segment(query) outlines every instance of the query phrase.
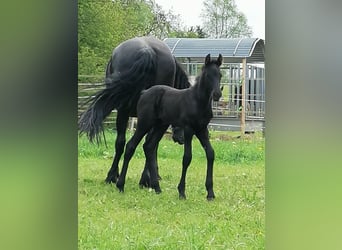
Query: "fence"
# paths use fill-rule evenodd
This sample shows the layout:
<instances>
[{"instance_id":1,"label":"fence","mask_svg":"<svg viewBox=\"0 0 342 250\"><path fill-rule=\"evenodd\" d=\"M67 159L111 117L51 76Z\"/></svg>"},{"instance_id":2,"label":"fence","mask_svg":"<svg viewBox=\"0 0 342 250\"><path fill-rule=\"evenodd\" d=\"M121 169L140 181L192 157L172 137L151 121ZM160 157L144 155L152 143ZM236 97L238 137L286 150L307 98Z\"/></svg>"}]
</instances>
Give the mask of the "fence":
<instances>
[{"instance_id":1,"label":"fence","mask_svg":"<svg viewBox=\"0 0 342 250\"><path fill-rule=\"evenodd\" d=\"M217 102L213 102L213 110L214 118L212 124L213 125L220 119L220 126L216 126L217 129L239 130L240 128L239 120L241 112L242 90L242 64L223 64L221 67L222 78L221 83L223 87L222 98ZM257 65L247 65L246 80L246 84L245 88L246 94L246 122L251 121L253 125L257 121L261 121L262 125L258 124L255 126L250 125L250 130L258 130L263 129L263 126L265 114L265 72L264 68ZM96 82L98 83L78 83L78 117L88 107L83 103L91 96L104 87L102 83ZM184 63L185 66L190 75L189 79L193 84L196 75L198 74L202 64L193 63L189 64ZM116 111L114 110L110 116L104 121L105 125L111 125L111 127L115 128ZM134 127L134 120L130 118L130 127ZM99 76L93 76L97 78Z\"/></svg>"},{"instance_id":2,"label":"fence","mask_svg":"<svg viewBox=\"0 0 342 250\"><path fill-rule=\"evenodd\" d=\"M81 114L87 109L88 105L87 100L91 97L98 91L104 88L104 87L103 83L95 82L97 83L78 83L78 118L79 120ZM111 127L115 128L116 113L116 109L105 119L104 124L107 125L111 125ZM98 76L93 76L96 77Z\"/></svg>"},{"instance_id":3,"label":"fence","mask_svg":"<svg viewBox=\"0 0 342 250\"><path fill-rule=\"evenodd\" d=\"M230 63L221 65L221 71L222 75L221 84L223 88L223 95L219 102L214 102L213 107L214 117L224 117L237 118L241 115L242 89L242 80L243 76L242 69L242 64L236 63ZM246 83L245 87L246 95L246 119L255 119L264 120L265 114L265 70L262 65L256 65L248 64L246 74ZM192 63L183 63L190 75L193 84L194 82L194 76L198 75L203 63Z\"/></svg>"}]
</instances>

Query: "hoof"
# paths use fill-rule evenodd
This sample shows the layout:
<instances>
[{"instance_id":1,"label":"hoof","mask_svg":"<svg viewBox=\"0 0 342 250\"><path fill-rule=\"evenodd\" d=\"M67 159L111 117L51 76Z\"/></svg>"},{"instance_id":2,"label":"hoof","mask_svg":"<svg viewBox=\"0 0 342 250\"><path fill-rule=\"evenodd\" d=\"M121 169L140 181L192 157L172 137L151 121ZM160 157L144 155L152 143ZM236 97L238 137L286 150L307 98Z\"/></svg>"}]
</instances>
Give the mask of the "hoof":
<instances>
[{"instance_id":1,"label":"hoof","mask_svg":"<svg viewBox=\"0 0 342 250\"><path fill-rule=\"evenodd\" d=\"M184 194L179 194L179 199L182 200L186 200L186 195Z\"/></svg>"},{"instance_id":2,"label":"hoof","mask_svg":"<svg viewBox=\"0 0 342 250\"><path fill-rule=\"evenodd\" d=\"M109 184L114 183L115 185L116 181L111 179L106 178L105 181L106 184Z\"/></svg>"},{"instance_id":3,"label":"hoof","mask_svg":"<svg viewBox=\"0 0 342 250\"><path fill-rule=\"evenodd\" d=\"M143 174L140 179L139 184L140 187L143 188L145 187L148 188L151 186L150 183L150 177L147 175L145 175Z\"/></svg>"},{"instance_id":4,"label":"hoof","mask_svg":"<svg viewBox=\"0 0 342 250\"><path fill-rule=\"evenodd\" d=\"M116 177L117 176L109 175L111 176L107 176L106 180L105 178L105 183L109 184L114 183L115 184L117 182L118 176Z\"/></svg>"},{"instance_id":5,"label":"hoof","mask_svg":"<svg viewBox=\"0 0 342 250\"><path fill-rule=\"evenodd\" d=\"M150 186L148 183L148 182L141 181L139 182L139 186L142 190L145 186L145 188L149 188Z\"/></svg>"},{"instance_id":6,"label":"hoof","mask_svg":"<svg viewBox=\"0 0 342 250\"><path fill-rule=\"evenodd\" d=\"M207 200L209 201L213 201L215 199L215 195L211 196L207 196Z\"/></svg>"},{"instance_id":7,"label":"hoof","mask_svg":"<svg viewBox=\"0 0 342 250\"><path fill-rule=\"evenodd\" d=\"M116 186L121 194L122 193L124 192L124 185L118 185L118 184L117 182Z\"/></svg>"},{"instance_id":8,"label":"hoof","mask_svg":"<svg viewBox=\"0 0 342 250\"><path fill-rule=\"evenodd\" d=\"M158 189L155 189L155 193L158 194L160 194L162 192L160 188L156 188Z\"/></svg>"}]
</instances>

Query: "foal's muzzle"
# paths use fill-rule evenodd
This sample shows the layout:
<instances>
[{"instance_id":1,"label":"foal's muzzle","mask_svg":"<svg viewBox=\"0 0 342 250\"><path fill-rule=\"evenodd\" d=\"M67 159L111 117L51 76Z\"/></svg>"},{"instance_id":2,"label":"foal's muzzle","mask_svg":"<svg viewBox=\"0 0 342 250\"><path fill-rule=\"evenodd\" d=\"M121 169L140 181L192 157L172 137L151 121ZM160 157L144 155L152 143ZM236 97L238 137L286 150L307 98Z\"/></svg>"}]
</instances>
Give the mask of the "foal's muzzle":
<instances>
[{"instance_id":1,"label":"foal's muzzle","mask_svg":"<svg viewBox=\"0 0 342 250\"><path fill-rule=\"evenodd\" d=\"M219 101L219 99L220 99L222 95L221 91L217 92L214 92L213 95L213 100L215 101Z\"/></svg>"},{"instance_id":2,"label":"foal's muzzle","mask_svg":"<svg viewBox=\"0 0 342 250\"><path fill-rule=\"evenodd\" d=\"M173 141L179 143L177 144L183 145L184 143L184 130L182 128L176 127L172 127L172 131L173 133L172 137Z\"/></svg>"}]
</instances>

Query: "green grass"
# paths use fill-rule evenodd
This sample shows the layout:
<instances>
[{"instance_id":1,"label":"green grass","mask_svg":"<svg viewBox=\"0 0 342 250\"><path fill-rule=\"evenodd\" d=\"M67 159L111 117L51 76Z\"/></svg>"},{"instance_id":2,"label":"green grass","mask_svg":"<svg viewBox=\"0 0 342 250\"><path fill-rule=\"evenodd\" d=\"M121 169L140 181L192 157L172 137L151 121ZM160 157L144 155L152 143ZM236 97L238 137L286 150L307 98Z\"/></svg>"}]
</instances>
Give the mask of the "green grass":
<instances>
[{"instance_id":1,"label":"green grass","mask_svg":"<svg viewBox=\"0 0 342 250\"><path fill-rule=\"evenodd\" d=\"M160 173L163 179L160 183L162 193L158 195L147 189L140 189L138 184L144 163L144 154L140 143L129 166L124 193L119 193L114 185L105 184L104 179L111 164L115 134L106 130L107 148L103 145L98 146L90 144L85 137L79 138L79 173L78 182L79 192L78 205L79 237L78 241L79 249L256 249L265 249L265 236L264 155L264 139L260 134L250 135L243 138L236 138L236 134L231 132L211 132L211 141L215 151L214 174L214 188L216 199L210 203L206 199L206 192L204 184L206 172L206 160L204 152L196 138L193 142L193 159L188 170L186 188L187 200L179 200L177 186L180 178L183 147L172 142L166 134L159 146L158 160L160 168Z\"/></svg>"}]
</instances>

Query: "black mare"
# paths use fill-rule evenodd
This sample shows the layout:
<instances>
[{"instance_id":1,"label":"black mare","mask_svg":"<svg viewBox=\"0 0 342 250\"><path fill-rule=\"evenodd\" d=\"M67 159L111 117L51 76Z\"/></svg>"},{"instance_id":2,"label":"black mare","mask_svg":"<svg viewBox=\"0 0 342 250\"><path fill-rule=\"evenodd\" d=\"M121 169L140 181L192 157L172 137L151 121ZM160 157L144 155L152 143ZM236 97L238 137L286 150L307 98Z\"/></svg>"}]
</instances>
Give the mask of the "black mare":
<instances>
[{"instance_id":1,"label":"black mare","mask_svg":"<svg viewBox=\"0 0 342 250\"><path fill-rule=\"evenodd\" d=\"M143 146L147 164L149 168L151 176L151 187L155 189L156 193L161 192L157 176L156 162L157 161L155 152L158 144L169 125L184 128L184 152L182 164L182 173L178 189L180 198L185 199L185 182L187 169L192 159L192 138L195 134L205 151L207 160L207 173L205 185L207 190L207 199L211 200L215 198L213 187L213 173L214 151L209 141L208 124L212 117L212 100L218 101L222 94L220 87L221 74L219 67L222 63L222 55L220 54L217 60L211 60L209 53L205 59L201 74L197 77L195 85L187 89L179 90L162 85L154 86L143 92L139 100L137 108L137 113L138 119L137 128L133 136L126 145L124 157L123 167L116 185L121 192L123 192L129 162L133 155L137 146L146 133L153 128L153 131L147 139Z\"/></svg>"},{"instance_id":2,"label":"black mare","mask_svg":"<svg viewBox=\"0 0 342 250\"><path fill-rule=\"evenodd\" d=\"M119 173L118 164L123 153L126 140L126 130L129 117L136 117L136 106L142 90L146 89L158 83L181 89L190 87L187 75L173 56L168 46L163 42L153 37L137 37L123 42L115 48L107 65L105 82L106 87L89 100L90 104L88 108L81 116L79 122L80 133L86 133L92 143L95 139L97 143L101 140L101 131L103 134L103 120L110 114L113 109L117 110L116 124L117 134L115 145L115 153L112 165L107 175L106 183L116 182ZM140 185L148 186L149 182L149 176L146 164L140 181ZM183 131L178 129L178 133L173 132L173 138L177 143L183 144Z\"/></svg>"}]
</instances>

